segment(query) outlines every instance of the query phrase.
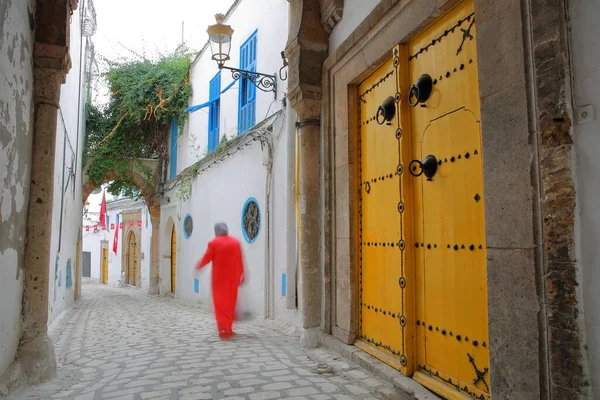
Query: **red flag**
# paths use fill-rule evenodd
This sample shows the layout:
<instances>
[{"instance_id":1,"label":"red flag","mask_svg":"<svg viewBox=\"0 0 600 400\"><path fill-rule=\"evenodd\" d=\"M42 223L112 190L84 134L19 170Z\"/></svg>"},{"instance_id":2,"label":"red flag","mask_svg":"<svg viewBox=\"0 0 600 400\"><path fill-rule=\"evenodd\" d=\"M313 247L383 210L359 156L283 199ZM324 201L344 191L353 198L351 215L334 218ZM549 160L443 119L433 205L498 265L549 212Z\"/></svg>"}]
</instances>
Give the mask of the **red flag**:
<instances>
[{"instance_id":1,"label":"red flag","mask_svg":"<svg viewBox=\"0 0 600 400\"><path fill-rule=\"evenodd\" d=\"M89 232L90 230L90 226L86 226L85 229L86 227L86 232Z\"/></svg>"},{"instance_id":2,"label":"red flag","mask_svg":"<svg viewBox=\"0 0 600 400\"><path fill-rule=\"evenodd\" d=\"M100 215L100 221L102 226L102 230L106 230L106 204L105 193L103 190L103 195L101 204Z\"/></svg>"},{"instance_id":3,"label":"red flag","mask_svg":"<svg viewBox=\"0 0 600 400\"><path fill-rule=\"evenodd\" d=\"M142 221L140 220L138 220L138 227L141 227L142 225Z\"/></svg>"},{"instance_id":4,"label":"red flag","mask_svg":"<svg viewBox=\"0 0 600 400\"><path fill-rule=\"evenodd\" d=\"M94 232L97 232L98 231L98 227L96 224L94 227Z\"/></svg>"},{"instance_id":5,"label":"red flag","mask_svg":"<svg viewBox=\"0 0 600 400\"><path fill-rule=\"evenodd\" d=\"M119 229L116 229L113 243L113 251L116 255L117 252L118 244L118 233ZM117 227L119 224L119 215L118 213L116 217L117 221Z\"/></svg>"},{"instance_id":6,"label":"red flag","mask_svg":"<svg viewBox=\"0 0 600 400\"><path fill-rule=\"evenodd\" d=\"M132 227L133 226L133 222L131 220L129 223L129 227Z\"/></svg>"},{"instance_id":7,"label":"red flag","mask_svg":"<svg viewBox=\"0 0 600 400\"><path fill-rule=\"evenodd\" d=\"M113 230L115 229L115 224L113 223L110 224L110 229Z\"/></svg>"},{"instance_id":8,"label":"red flag","mask_svg":"<svg viewBox=\"0 0 600 400\"><path fill-rule=\"evenodd\" d=\"M119 225L119 228L122 229L123 229L124 226L122 221Z\"/></svg>"}]
</instances>

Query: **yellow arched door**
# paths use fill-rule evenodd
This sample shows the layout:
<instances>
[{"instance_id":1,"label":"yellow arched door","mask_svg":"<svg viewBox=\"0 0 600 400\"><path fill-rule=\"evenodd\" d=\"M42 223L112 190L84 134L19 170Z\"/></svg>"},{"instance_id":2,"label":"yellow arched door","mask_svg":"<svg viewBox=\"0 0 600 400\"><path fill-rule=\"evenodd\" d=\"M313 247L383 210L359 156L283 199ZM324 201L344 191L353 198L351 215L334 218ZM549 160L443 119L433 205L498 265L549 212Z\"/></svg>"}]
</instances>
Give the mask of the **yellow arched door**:
<instances>
[{"instance_id":1,"label":"yellow arched door","mask_svg":"<svg viewBox=\"0 0 600 400\"><path fill-rule=\"evenodd\" d=\"M137 246L135 233L131 232L128 237L128 248L127 271L128 271L127 278L127 283L131 285L136 285L137 271Z\"/></svg>"},{"instance_id":2,"label":"yellow arched door","mask_svg":"<svg viewBox=\"0 0 600 400\"><path fill-rule=\"evenodd\" d=\"M415 184L414 197L416 268L416 362L415 379L447 398L458 399L466 398L489 399L490 392L485 223L481 137L476 45L477 33L473 0L464 0L407 45L409 57L407 68L410 84L414 83L425 74L430 75L433 83L430 97L425 104L410 108L411 136L413 150L412 159L428 165L428 172L412 178ZM417 175L426 169L413 162L409 172Z\"/></svg>"},{"instance_id":3,"label":"yellow arched door","mask_svg":"<svg viewBox=\"0 0 600 400\"><path fill-rule=\"evenodd\" d=\"M176 232L175 227L174 225L172 229L171 242L171 292L174 293L176 292Z\"/></svg>"},{"instance_id":4,"label":"yellow arched door","mask_svg":"<svg viewBox=\"0 0 600 400\"><path fill-rule=\"evenodd\" d=\"M358 196L358 337L357 346L377 357L448 399L491 398L488 331L485 218L476 42L477 36L473 0L464 0L410 42L393 49L392 56L358 86L358 130L357 134L359 191ZM418 82L423 93L431 92L421 104L416 101L421 92L410 87Z\"/></svg>"},{"instance_id":5,"label":"yellow arched door","mask_svg":"<svg viewBox=\"0 0 600 400\"><path fill-rule=\"evenodd\" d=\"M103 247L102 252L102 262L101 279L101 283L103 284L107 284L108 276L108 249Z\"/></svg>"}]
</instances>

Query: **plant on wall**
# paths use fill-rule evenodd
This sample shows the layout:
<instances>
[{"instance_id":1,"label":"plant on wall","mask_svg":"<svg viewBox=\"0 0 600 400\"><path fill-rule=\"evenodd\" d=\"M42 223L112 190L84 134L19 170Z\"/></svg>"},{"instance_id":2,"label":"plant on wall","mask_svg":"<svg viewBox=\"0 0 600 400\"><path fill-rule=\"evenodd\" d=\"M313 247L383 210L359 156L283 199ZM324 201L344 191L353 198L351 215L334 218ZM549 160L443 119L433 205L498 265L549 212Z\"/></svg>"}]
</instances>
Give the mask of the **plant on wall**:
<instances>
[{"instance_id":1,"label":"plant on wall","mask_svg":"<svg viewBox=\"0 0 600 400\"><path fill-rule=\"evenodd\" d=\"M115 177L107 188L110 193L117 194L122 192L129 196L136 196L140 194L139 181L137 185L133 175L134 171L143 178L148 188L157 188L158 178L149 167L145 167L140 160L147 159L168 160L168 137L172 120L176 120L179 126L183 126L186 114L183 112L192 93L190 82L190 57L185 47L179 47L173 53L161 56L156 60L150 60L139 56L135 59L116 62L108 61L108 70L105 75L110 95L108 104L102 108L88 103L86 110L86 142L84 152L85 171L92 182L103 183L108 173Z\"/></svg>"}]
</instances>

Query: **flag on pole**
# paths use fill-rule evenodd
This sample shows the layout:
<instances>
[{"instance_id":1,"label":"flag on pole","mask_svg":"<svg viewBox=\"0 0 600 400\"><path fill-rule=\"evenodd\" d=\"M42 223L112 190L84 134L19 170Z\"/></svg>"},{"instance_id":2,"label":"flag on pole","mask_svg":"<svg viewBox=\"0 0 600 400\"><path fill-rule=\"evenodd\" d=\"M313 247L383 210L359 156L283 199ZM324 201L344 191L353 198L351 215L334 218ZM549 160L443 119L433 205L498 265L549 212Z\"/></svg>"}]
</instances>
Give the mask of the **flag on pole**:
<instances>
[{"instance_id":1,"label":"flag on pole","mask_svg":"<svg viewBox=\"0 0 600 400\"><path fill-rule=\"evenodd\" d=\"M118 235L119 229L116 229L115 232L113 244L113 251L116 255L117 252L118 244ZM116 217L116 225L119 226L119 214L117 214Z\"/></svg>"},{"instance_id":2,"label":"flag on pole","mask_svg":"<svg viewBox=\"0 0 600 400\"><path fill-rule=\"evenodd\" d=\"M102 226L102 230L106 230L106 204L105 193L103 189L103 195L101 204L100 215L100 222Z\"/></svg>"}]
</instances>

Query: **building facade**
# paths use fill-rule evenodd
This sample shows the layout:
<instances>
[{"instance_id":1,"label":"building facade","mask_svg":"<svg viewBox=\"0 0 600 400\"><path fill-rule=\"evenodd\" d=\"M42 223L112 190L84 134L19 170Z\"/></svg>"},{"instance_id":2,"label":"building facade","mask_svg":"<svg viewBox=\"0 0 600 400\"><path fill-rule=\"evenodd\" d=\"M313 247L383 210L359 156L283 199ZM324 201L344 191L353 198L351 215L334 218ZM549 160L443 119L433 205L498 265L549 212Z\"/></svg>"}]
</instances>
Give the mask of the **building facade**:
<instances>
[{"instance_id":1,"label":"building facade","mask_svg":"<svg viewBox=\"0 0 600 400\"><path fill-rule=\"evenodd\" d=\"M219 221L227 222L231 234L242 242L246 266L246 283L240 294L240 306L253 315L292 321L296 319L296 246L294 233L296 229L295 188L295 140L286 103L287 91L281 53L284 49L288 27L289 5L286 1L267 0L255 1L237 0L227 9L225 23L234 28L229 62L225 66L274 75L275 86L257 87L246 78L236 76L226 69L219 70L207 42L192 64L191 82L194 93L187 110L189 117L183 127L172 126L168 178L163 187L160 233L160 292L174 291L177 298L212 303L209 267L195 277L194 268L214 236L213 225Z\"/></svg>"},{"instance_id":2,"label":"building facade","mask_svg":"<svg viewBox=\"0 0 600 400\"><path fill-rule=\"evenodd\" d=\"M106 194L106 229L102 229L102 225L99 219L99 212L102 196L102 192L88 196L89 205L83 220L83 249L82 258L85 264L82 268L82 277L89 277L93 282L116 287L125 285L139 288L149 291L150 265L151 226L148 209L143 200Z\"/></svg>"},{"instance_id":3,"label":"building facade","mask_svg":"<svg viewBox=\"0 0 600 400\"><path fill-rule=\"evenodd\" d=\"M56 364L52 343L47 334L47 326L63 311L72 305L80 290L81 210L81 159L83 147L82 107L85 96L82 84L82 63L81 16L78 1L7 1L1 6L0 49L3 55L0 65L0 155L2 187L0 202L1 216L0 258L2 305L0 315L0 394L9 391L25 379L32 383L47 379L55 374Z\"/></svg>"},{"instance_id":4,"label":"building facade","mask_svg":"<svg viewBox=\"0 0 600 400\"><path fill-rule=\"evenodd\" d=\"M597 121L594 112L597 74L593 49L597 30L590 24L599 9L593 2L531 1L324 1L298 0L292 4L290 33L286 50L290 65L289 103L298 113L297 131L300 138L300 199L310 206L300 219L300 226L313 226L299 233L303 290L309 294L301 304L303 327L322 343L351 343L446 398L594 398L598 396L597 293L596 233L598 217L594 184L591 179L595 164Z\"/></svg>"}]
</instances>

